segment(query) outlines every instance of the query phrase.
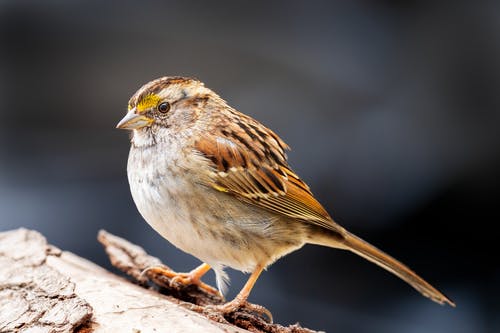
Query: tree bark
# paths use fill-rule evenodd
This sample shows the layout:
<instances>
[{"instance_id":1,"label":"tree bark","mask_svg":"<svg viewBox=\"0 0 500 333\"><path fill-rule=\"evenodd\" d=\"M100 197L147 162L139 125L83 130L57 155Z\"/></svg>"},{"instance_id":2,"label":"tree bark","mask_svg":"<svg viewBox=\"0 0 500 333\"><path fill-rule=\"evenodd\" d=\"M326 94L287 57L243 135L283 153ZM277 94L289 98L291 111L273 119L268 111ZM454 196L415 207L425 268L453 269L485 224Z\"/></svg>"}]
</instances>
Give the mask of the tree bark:
<instances>
[{"instance_id":1,"label":"tree bark","mask_svg":"<svg viewBox=\"0 0 500 333\"><path fill-rule=\"evenodd\" d=\"M211 316L210 312L202 311L202 314L186 309L190 308L204 309L204 305L222 303L223 298L204 293L195 286L183 288L174 285L160 277L141 274L145 267L162 265L159 259L150 256L141 248L125 240L102 231L99 234L99 240L104 246L114 266L122 270L139 284L135 284L124 278L120 277L85 259L66 251L62 251L47 243L46 239L38 232L24 229L19 229L0 233L0 332L221 332L249 332L241 326L254 332L313 332L296 325L286 327L266 322L262 317L245 311L226 317ZM150 280L154 282L153 289ZM164 295L158 291L169 294Z\"/></svg>"}]
</instances>

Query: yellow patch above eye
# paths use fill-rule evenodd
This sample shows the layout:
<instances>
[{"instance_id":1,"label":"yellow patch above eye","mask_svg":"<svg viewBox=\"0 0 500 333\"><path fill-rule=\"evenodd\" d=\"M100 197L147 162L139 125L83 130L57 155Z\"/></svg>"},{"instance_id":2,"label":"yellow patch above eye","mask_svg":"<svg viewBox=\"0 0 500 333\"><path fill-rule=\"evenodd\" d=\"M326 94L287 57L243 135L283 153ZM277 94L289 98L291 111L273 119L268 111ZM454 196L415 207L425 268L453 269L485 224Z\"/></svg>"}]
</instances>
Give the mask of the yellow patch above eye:
<instances>
[{"instance_id":1,"label":"yellow patch above eye","mask_svg":"<svg viewBox=\"0 0 500 333\"><path fill-rule=\"evenodd\" d=\"M154 94L151 94L144 96L138 103L136 107L138 113L146 112L152 108L155 108L160 101L161 99L158 95Z\"/></svg>"}]
</instances>

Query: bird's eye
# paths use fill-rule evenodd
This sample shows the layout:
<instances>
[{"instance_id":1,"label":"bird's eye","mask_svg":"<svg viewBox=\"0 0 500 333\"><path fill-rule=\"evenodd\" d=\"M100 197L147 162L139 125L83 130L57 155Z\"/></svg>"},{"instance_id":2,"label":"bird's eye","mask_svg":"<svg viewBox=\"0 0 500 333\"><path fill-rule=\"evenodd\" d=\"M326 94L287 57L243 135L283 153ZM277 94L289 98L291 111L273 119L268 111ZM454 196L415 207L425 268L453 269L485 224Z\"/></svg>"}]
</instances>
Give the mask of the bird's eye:
<instances>
[{"instance_id":1,"label":"bird's eye","mask_svg":"<svg viewBox=\"0 0 500 333\"><path fill-rule=\"evenodd\" d=\"M170 108L170 104L167 102L163 102L159 104L157 108L159 112L164 113L168 112Z\"/></svg>"}]
</instances>

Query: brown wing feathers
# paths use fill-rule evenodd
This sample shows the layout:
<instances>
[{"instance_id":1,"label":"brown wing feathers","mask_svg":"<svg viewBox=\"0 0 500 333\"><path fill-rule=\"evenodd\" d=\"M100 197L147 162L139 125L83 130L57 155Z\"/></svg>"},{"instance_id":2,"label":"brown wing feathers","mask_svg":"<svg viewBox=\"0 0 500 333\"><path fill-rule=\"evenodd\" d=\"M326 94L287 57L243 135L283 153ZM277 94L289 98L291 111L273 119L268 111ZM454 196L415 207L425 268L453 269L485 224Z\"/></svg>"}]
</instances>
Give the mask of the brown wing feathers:
<instances>
[{"instance_id":1,"label":"brown wing feathers","mask_svg":"<svg viewBox=\"0 0 500 333\"><path fill-rule=\"evenodd\" d=\"M236 114L223 127L215 128L212 134L196 142L196 149L212 161L217 172L212 185L216 189L231 193L241 199L264 208L293 218L302 219L330 229L336 229L329 215L314 197L305 183L289 168L285 151L288 147L275 133L256 122L251 118L241 114ZM245 117L245 123L241 122L241 117Z\"/></svg>"},{"instance_id":2,"label":"brown wing feathers","mask_svg":"<svg viewBox=\"0 0 500 333\"><path fill-rule=\"evenodd\" d=\"M237 115L244 118L251 125L245 125L235 117L232 121L227 122L223 129L215 128L210 134L196 143L196 149L214 163L214 176L212 181L209 185L218 190L230 193L240 199L273 212L314 224L336 232L342 238L328 239L316 243L333 247L339 247L339 240L342 244L341 248L347 249L371 261L393 273L407 282L424 295L441 304L448 303L454 307L454 303L403 264L355 236L346 231L334 222L322 206L313 196L309 188L287 165L285 150L289 147L270 130L257 123L252 119L241 114Z\"/></svg>"}]
</instances>

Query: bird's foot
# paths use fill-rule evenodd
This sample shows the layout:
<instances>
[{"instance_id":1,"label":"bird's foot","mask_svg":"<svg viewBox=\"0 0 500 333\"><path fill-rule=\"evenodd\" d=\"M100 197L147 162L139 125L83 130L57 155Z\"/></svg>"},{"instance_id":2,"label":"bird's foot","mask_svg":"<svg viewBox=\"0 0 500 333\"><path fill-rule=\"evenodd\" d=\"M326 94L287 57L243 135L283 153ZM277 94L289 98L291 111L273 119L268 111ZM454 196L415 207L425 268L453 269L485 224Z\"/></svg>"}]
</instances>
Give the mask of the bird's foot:
<instances>
[{"instance_id":1,"label":"bird's foot","mask_svg":"<svg viewBox=\"0 0 500 333\"><path fill-rule=\"evenodd\" d=\"M223 297L220 292L216 289L208 285L201 281L201 276L199 268L195 269L188 273L179 273L166 268L161 266L152 266L154 267L149 267L144 270L140 275L149 274L153 274L163 276L169 279L170 286L179 285L187 287L191 285L195 285L202 290L212 295Z\"/></svg>"},{"instance_id":2,"label":"bird's foot","mask_svg":"<svg viewBox=\"0 0 500 333\"><path fill-rule=\"evenodd\" d=\"M231 301L221 305L208 305L203 308L203 313L207 315L210 318L214 319L213 317L218 315L224 317L229 316L237 312L245 312L253 314L256 314L269 323L273 323L273 317L271 312L266 308L260 305L250 303L245 299L239 299L237 297Z\"/></svg>"}]
</instances>

